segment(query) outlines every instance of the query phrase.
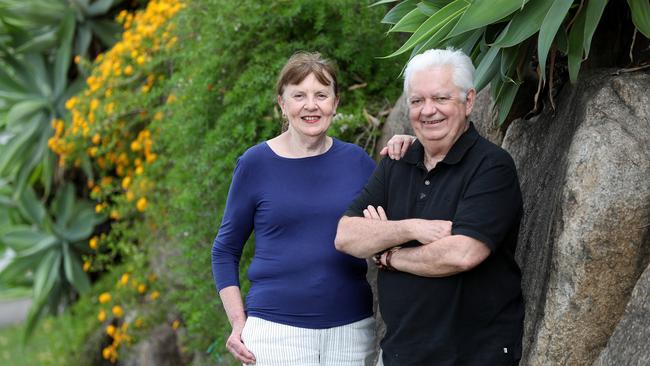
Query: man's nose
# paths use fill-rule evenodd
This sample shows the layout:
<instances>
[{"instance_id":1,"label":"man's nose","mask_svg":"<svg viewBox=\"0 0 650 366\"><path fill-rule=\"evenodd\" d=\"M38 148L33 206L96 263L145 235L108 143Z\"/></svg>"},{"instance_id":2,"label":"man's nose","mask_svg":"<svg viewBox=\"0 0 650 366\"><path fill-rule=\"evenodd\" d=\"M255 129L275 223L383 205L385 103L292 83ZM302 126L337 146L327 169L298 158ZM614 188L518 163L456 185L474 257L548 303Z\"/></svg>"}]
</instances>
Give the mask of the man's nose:
<instances>
[{"instance_id":1,"label":"man's nose","mask_svg":"<svg viewBox=\"0 0 650 366\"><path fill-rule=\"evenodd\" d=\"M429 99L425 99L423 108L421 113L424 114L428 115L432 115L436 113L437 111L437 107L435 103L431 100Z\"/></svg>"}]
</instances>

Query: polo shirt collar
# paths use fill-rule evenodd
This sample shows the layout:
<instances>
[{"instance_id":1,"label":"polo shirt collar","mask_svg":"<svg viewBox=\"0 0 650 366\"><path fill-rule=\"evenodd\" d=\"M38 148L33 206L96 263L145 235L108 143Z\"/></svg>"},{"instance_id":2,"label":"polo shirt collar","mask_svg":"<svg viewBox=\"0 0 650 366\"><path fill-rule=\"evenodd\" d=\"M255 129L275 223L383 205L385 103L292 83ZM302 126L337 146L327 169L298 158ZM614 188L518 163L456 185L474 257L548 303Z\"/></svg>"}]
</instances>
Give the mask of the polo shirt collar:
<instances>
[{"instance_id":1,"label":"polo shirt collar","mask_svg":"<svg viewBox=\"0 0 650 366\"><path fill-rule=\"evenodd\" d=\"M455 164L461 161L466 152L471 148L478 139L479 135L474 126L473 122L470 122L468 129L460 137L454 144L442 162L448 164ZM416 165L424 162L424 149L419 140L416 140L406 153L402 160L408 163Z\"/></svg>"}]
</instances>

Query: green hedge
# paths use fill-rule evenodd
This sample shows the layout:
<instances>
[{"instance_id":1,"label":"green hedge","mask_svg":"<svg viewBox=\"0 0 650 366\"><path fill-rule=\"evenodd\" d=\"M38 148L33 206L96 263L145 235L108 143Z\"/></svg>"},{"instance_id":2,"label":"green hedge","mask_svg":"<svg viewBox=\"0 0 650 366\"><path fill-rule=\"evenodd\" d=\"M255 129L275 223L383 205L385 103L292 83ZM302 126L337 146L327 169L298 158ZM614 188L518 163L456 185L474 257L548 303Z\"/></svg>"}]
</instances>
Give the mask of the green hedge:
<instances>
[{"instance_id":1,"label":"green hedge","mask_svg":"<svg viewBox=\"0 0 650 366\"><path fill-rule=\"evenodd\" d=\"M376 137L377 129L373 129L363 110L374 116L390 106L400 93L399 75L404 59L379 60L378 56L386 55L398 45L397 40L387 39L379 23L385 11L382 7L368 8L368 3L354 0L280 1L267 2L249 1L209 0L191 2L178 19L177 33L181 49L170 64L175 68L171 81L177 101L169 105L172 117L160 122L157 145L160 149L158 191L148 215L151 220L156 222L165 239L155 245L182 252L166 265L173 269L175 288L173 296L188 329L190 347L204 352L212 343L218 346L213 356L218 360L224 352L223 344L230 330L212 281L210 250L219 225L236 159L248 148L279 133L281 123L275 100L274 87L277 74L290 55L299 50L318 51L338 64L342 94L338 111L342 116L332 130L336 136L348 141L354 141L363 133L365 141ZM253 246L248 244L245 257L250 258ZM366 83L365 87L348 88Z\"/></svg>"}]
</instances>

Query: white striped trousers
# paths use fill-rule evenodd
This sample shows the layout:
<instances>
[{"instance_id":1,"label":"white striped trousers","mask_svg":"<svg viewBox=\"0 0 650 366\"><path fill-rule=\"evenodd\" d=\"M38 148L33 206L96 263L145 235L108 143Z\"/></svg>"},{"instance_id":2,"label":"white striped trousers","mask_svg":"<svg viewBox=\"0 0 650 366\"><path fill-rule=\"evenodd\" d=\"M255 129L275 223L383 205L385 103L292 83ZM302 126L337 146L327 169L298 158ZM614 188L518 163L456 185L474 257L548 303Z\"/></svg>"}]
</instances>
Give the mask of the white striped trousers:
<instances>
[{"instance_id":1,"label":"white striped trousers","mask_svg":"<svg viewBox=\"0 0 650 366\"><path fill-rule=\"evenodd\" d=\"M242 339L247 348L256 356L256 366L371 366L375 356L374 342L375 336L375 320L371 317L346 325L324 329L309 329L280 324L254 317L248 317L242 333Z\"/></svg>"}]
</instances>

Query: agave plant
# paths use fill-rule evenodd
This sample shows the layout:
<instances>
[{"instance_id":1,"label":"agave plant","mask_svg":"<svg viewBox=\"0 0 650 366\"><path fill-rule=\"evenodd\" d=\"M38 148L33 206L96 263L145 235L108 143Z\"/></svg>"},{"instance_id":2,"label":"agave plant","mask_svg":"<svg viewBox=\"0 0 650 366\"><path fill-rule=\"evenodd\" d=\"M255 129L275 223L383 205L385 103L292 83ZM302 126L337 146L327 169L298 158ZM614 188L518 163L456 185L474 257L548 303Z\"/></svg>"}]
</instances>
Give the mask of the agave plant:
<instances>
[{"instance_id":1,"label":"agave plant","mask_svg":"<svg viewBox=\"0 0 650 366\"><path fill-rule=\"evenodd\" d=\"M120 30L119 25L107 18L108 13L122 0L98 0L91 3L89 0L28 0L0 0L0 44L8 44L13 47L16 53L35 52L43 52L59 46L59 39L60 25L65 22L68 14L72 13L75 25L73 30L74 38L74 55L86 56L93 37L100 40L106 46L114 45Z\"/></svg>"},{"instance_id":2,"label":"agave plant","mask_svg":"<svg viewBox=\"0 0 650 366\"><path fill-rule=\"evenodd\" d=\"M0 283L20 284L31 283L33 287L33 304L28 317L26 335L28 336L39 319L46 311L56 313L60 305L66 303L72 290L78 293L84 293L90 286L88 277L83 270L80 256L88 250L87 240L97 223L104 219L95 213L93 203L76 199L74 188L71 184L65 184L56 194L48 211L43 203L39 201L31 188L27 188L17 202L4 195L0 202L11 217L20 216L20 221L27 223L20 225L5 224L0 231L0 243L12 249L15 255L10 263L0 271Z\"/></svg>"},{"instance_id":3,"label":"agave plant","mask_svg":"<svg viewBox=\"0 0 650 366\"><path fill-rule=\"evenodd\" d=\"M428 49L452 46L462 50L471 57L477 67L475 77L476 89L480 90L489 84L494 102L498 110L497 120L500 125L507 117L525 73L526 61L536 56L539 64L538 73L540 84L553 78L547 76L547 61L553 46L567 57L568 69L571 82L576 82L582 62L589 56L592 38L608 0L406 0L400 2L387 13L382 22L393 25L388 32L406 32L412 34L402 46L388 57L392 57L411 51L411 57ZM650 39L650 3L646 0L627 0L636 30ZM384 0L372 4L377 5L396 2L398 0ZM553 68L549 67L548 73L553 73Z\"/></svg>"}]
</instances>

